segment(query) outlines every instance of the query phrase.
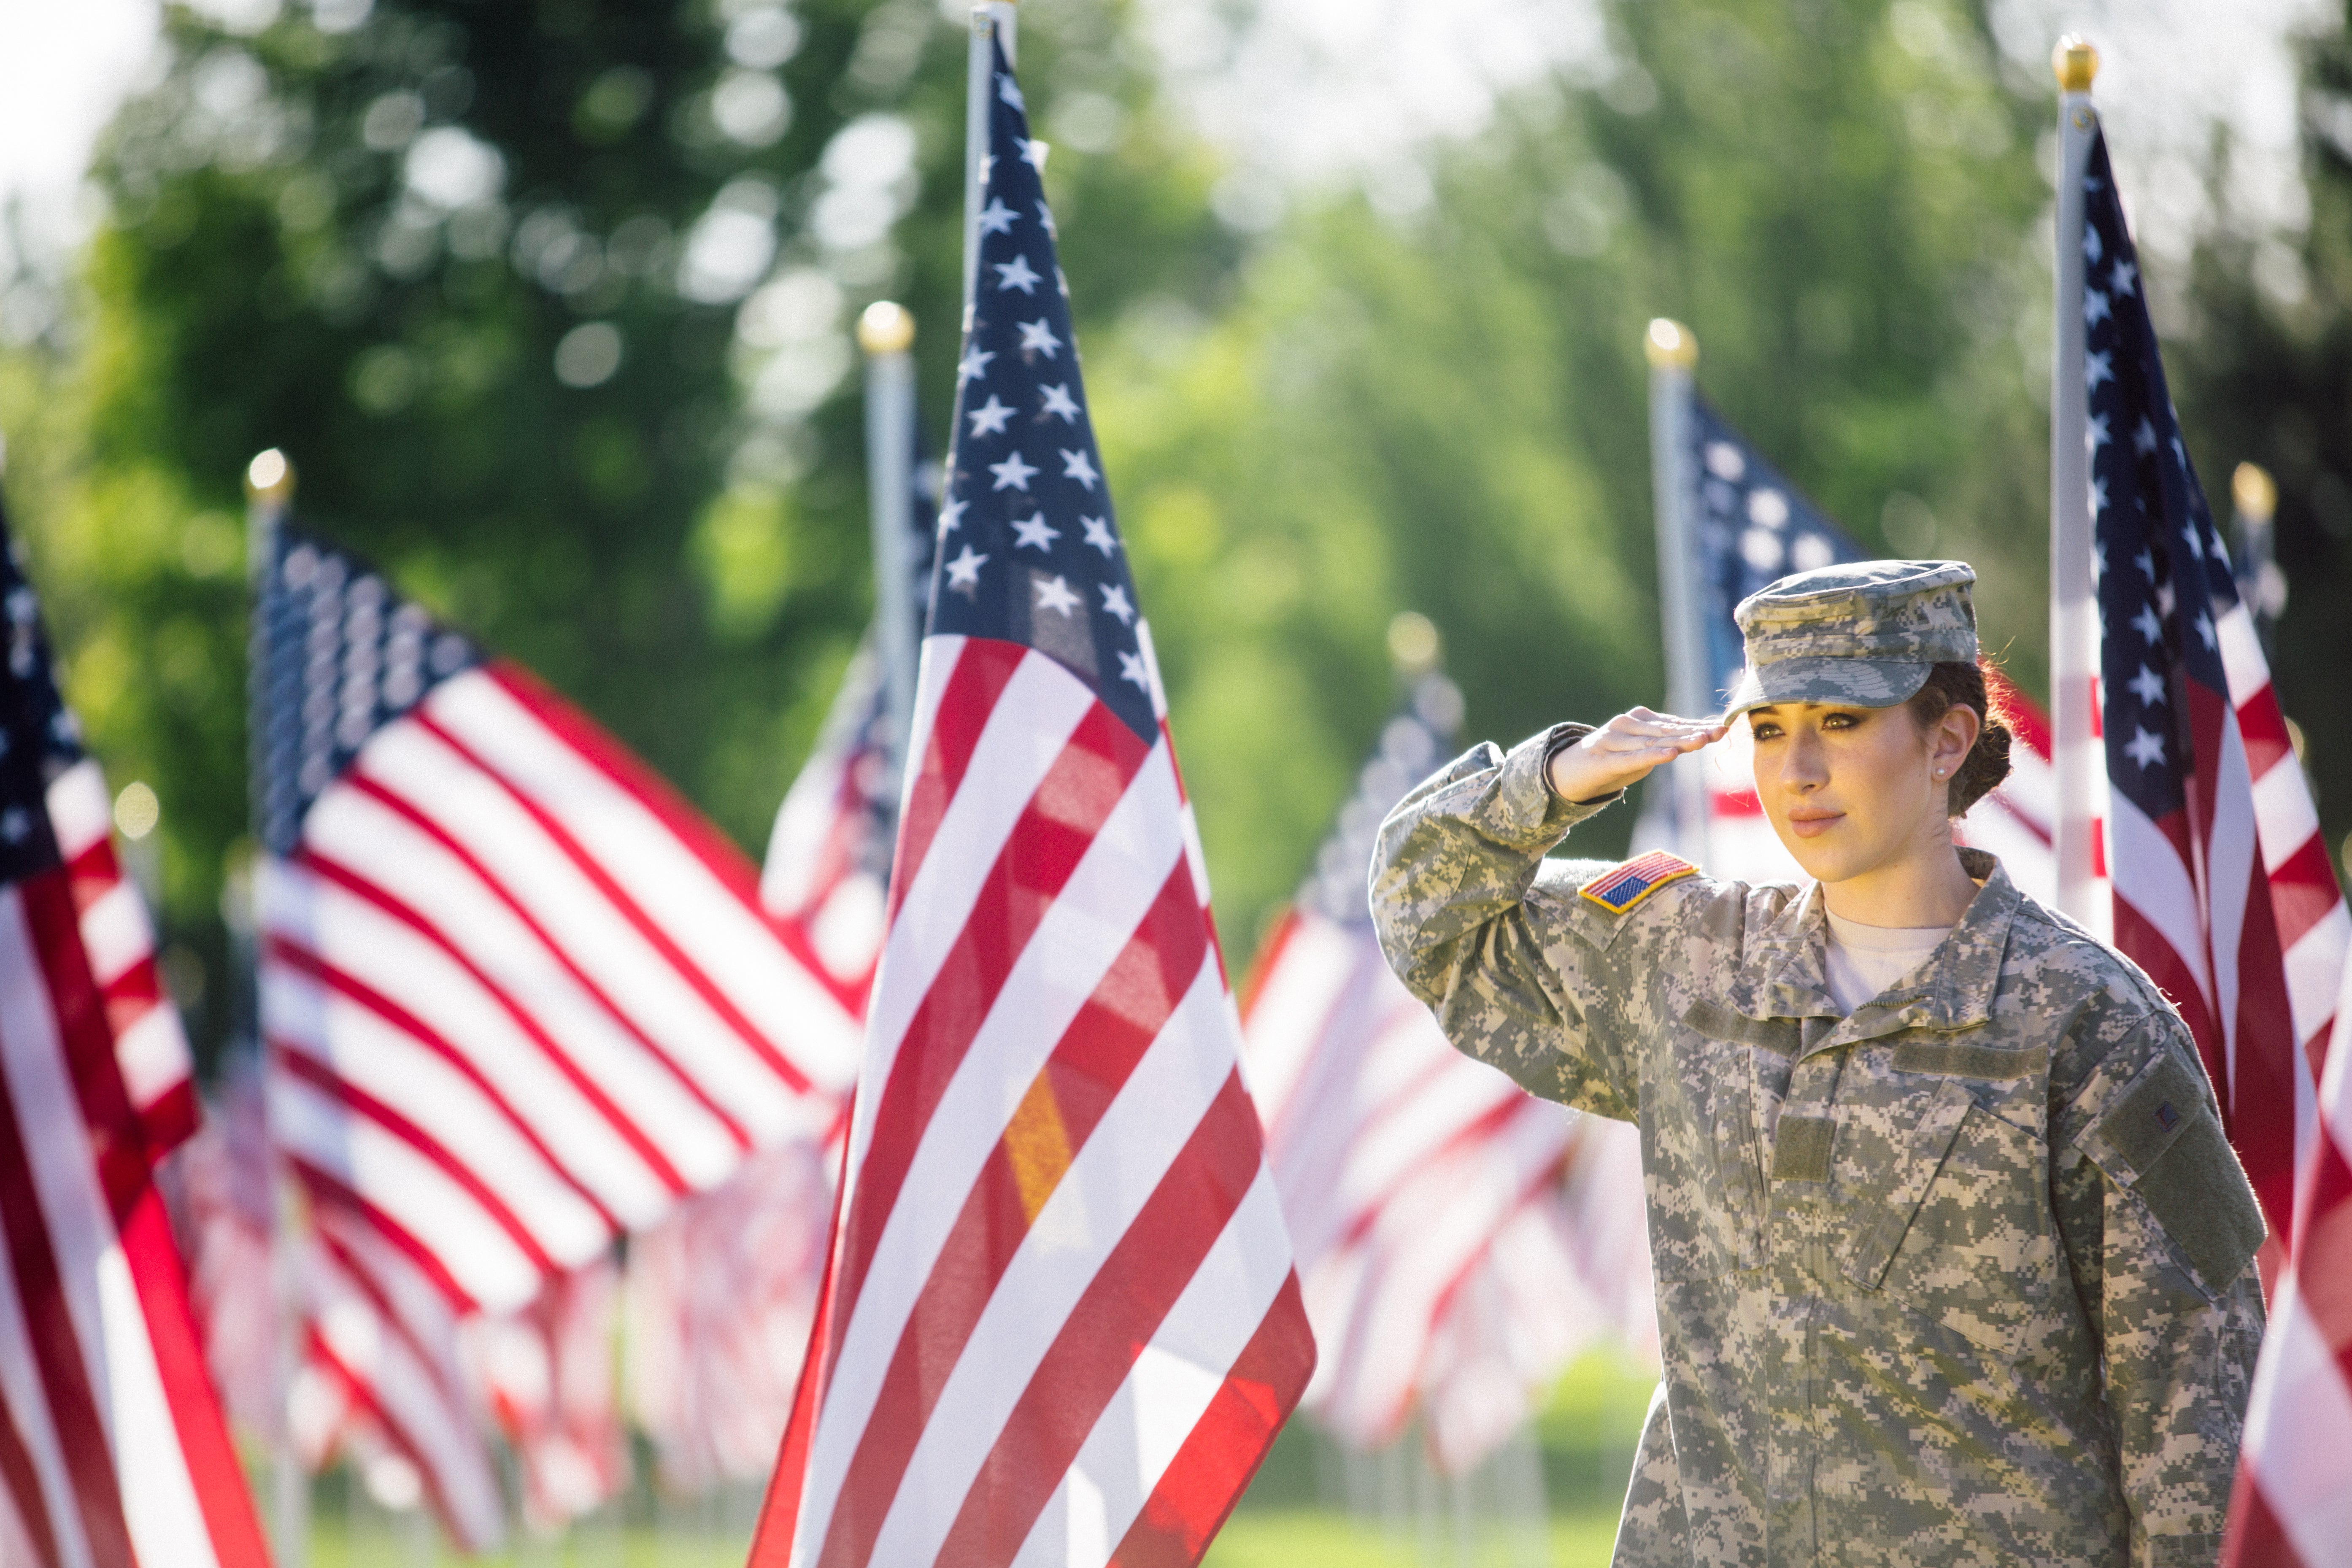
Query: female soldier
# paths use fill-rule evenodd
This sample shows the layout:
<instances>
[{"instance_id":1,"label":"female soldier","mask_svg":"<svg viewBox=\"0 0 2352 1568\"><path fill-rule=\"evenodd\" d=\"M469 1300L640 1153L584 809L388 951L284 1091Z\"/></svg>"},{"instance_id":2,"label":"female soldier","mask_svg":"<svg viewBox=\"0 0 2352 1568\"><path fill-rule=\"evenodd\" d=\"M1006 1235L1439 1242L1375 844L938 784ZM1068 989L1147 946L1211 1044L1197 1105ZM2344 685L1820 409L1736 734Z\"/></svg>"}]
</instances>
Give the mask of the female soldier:
<instances>
[{"instance_id":1,"label":"female soldier","mask_svg":"<svg viewBox=\"0 0 2352 1568\"><path fill-rule=\"evenodd\" d=\"M1540 1095L1640 1125L1665 1375L1646 1424L1615 1550L1617 1564L2212 1564L2220 1543L2263 1310L2252 1259L2264 1230L2186 1028L2143 973L2015 889L1990 856L1954 847L1950 822L2007 772L2008 731L1988 716L1965 563L1882 561L1788 576L1738 606L1748 667L1721 721L1631 711L1598 729L1563 724L1505 754L1483 745L1409 795L1382 826L1371 898L1389 960L1460 1047ZM1721 738L1742 713L1753 730L1757 789L1777 835L1814 882L1757 887L1713 880L1657 853L1616 867L1543 858L1569 830L1661 763Z\"/></svg>"}]
</instances>

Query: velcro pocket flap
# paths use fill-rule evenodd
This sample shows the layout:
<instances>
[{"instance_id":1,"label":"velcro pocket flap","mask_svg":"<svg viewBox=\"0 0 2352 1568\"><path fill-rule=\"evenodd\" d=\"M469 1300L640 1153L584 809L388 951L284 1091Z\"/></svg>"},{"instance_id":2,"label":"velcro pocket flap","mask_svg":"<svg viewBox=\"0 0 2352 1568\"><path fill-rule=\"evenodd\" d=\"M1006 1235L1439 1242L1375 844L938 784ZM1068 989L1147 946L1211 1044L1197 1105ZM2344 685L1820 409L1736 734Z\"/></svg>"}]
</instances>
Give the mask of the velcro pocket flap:
<instances>
[{"instance_id":1,"label":"velcro pocket flap","mask_svg":"<svg viewBox=\"0 0 2352 1568\"><path fill-rule=\"evenodd\" d=\"M1753 1019L1715 1002L1703 998L1693 1003L1684 1013L1684 1022L1691 1028L1712 1038L1752 1045L1782 1056L1794 1057L1800 1045L1801 1021L1793 1018Z\"/></svg>"},{"instance_id":2,"label":"velcro pocket flap","mask_svg":"<svg viewBox=\"0 0 2352 1568\"><path fill-rule=\"evenodd\" d=\"M2006 1049L1947 1040L1905 1040L1895 1047L1891 1064L1896 1071L1963 1077L1990 1081L2008 1081L2033 1077L2047 1068L2047 1047Z\"/></svg>"},{"instance_id":3,"label":"velcro pocket flap","mask_svg":"<svg viewBox=\"0 0 2352 1568\"><path fill-rule=\"evenodd\" d=\"M1863 1220L1848 1255L1848 1274L1865 1287L1876 1289L1950 1149L1975 1100L1957 1080L1938 1084L1892 1168L1874 1183L1871 1173L1856 1173L1857 1198L1876 1191L1878 1202L1857 1207Z\"/></svg>"},{"instance_id":4,"label":"velcro pocket flap","mask_svg":"<svg viewBox=\"0 0 2352 1568\"><path fill-rule=\"evenodd\" d=\"M2082 1136L2084 1148L2117 1184L2136 1193L2208 1295L2220 1296L2242 1273L2268 1233L2260 1206L2208 1099L2204 1076L2179 1049L2168 1049L2098 1116Z\"/></svg>"}]
</instances>

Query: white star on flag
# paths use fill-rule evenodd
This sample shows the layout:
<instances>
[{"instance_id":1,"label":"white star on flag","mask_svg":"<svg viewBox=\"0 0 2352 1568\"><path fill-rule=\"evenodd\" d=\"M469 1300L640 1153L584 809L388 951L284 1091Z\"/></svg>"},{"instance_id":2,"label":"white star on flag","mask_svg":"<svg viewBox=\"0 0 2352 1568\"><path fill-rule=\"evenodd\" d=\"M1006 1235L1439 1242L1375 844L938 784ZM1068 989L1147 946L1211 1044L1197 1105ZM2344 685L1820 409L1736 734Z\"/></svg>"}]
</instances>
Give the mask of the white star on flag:
<instances>
[{"instance_id":1,"label":"white star on flag","mask_svg":"<svg viewBox=\"0 0 2352 1568\"><path fill-rule=\"evenodd\" d=\"M2137 266L2127 259L2118 259L2111 272L2111 287L2114 292L2124 295L2136 294Z\"/></svg>"},{"instance_id":2,"label":"white star on flag","mask_svg":"<svg viewBox=\"0 0 2352 1568\"><path fill-rule=\"evenodd\" d=\"M1103 596L1105 612L1114 616L1124 625L1131 624L1135 612L1121 585L1114 584L1098 584L1099 590Z\"/></svg>"},{"instance_id":3,"label":"white star on flag","mask_svg":"<svg viewBox=\"0 0 2352 1568\"><path fill-rule=\"evenodd\" d=\"M1016 449L1003 461L986 465L995 479L993 489L1015 489L1026 492L1028 489L1028 479L1042 470L1026 463L1020 452Z\"/></svg>"},{"instance_id":4,"label":"white star on flag","mask_svg":"<svg viewBox=\"0 0 2352 1568\"><path fill-rule=\"evenodd\" d=\"M2106 351L2085 354L2085 374L2086 391L2095 390L2103 383L2113 379L2111 354Z\"/></svg>"},{"instance_id":5,"label":"white star on flag","mask_svg":"<svg viewBox=\"0 0 2352 1568\"><path fill-rule=\"evenodd\" d=\"M2200 613L2194 625L2208 651L2214 651L2218 647L2216 628L2209 614Z\"/></svg>"},{"instance_id":6,"label":"white star on flag","mask_svg":"<svg viewBox=\"0 0 2352 1568\"><path fill-rule=\"evenodd\" d=\"M1042 200L1038 205L1038 215L1042 226L1049 236L1058 237L1058 228L1050 209Z\"/></svg>"},{"instance_id":7,"label":"white star on flag","mask_svg":"<svg viewBox=\"0 0 2352 1568\"><path fill-rule=\"evenodd\" d=\"M960 389L963 384L982 374L987 365L996 356L992 351L983 351L975 347L968 351L958 365L958 380Z\"/></svg>"},{"instance_id":8,"label":"white star on flag","mask_svg":"<svg viewBox=\"0 0 2352 1568\"><path fill-rule=\"evenodd\" d=\"M977 437L1005 432L1013 410L1004 405L992 393L986 404L966 415L971 423L971 436Z\"/></svg>"},{"instance_id":9,"label":"white star on flag","mask_svg":"<svg viewBox=\"0 0 2352 1568\"><path fill-rule=\"evenodd\" d=\"M1060 342L1052 331L1049 321L1042 319L1034 321L1016 323L1022 335L1022 351L1042 353L1048 360L1055 357Z\"/></svg>"},{"instance_id":10,"label":"white star on flag","mask_svg":"<svg viewBox=\"0 0 2352 1568\"><path fill-rule=\"evenodd\" d=\"M1060 449L1060 455L1065 464L1064 477L1078 480L1090 493L1100 478L1085 448L1075 449Z\"/></svg>"},{"instance_id":11,"label":"white star on flag","mask_svg":"<svg viewBox=\"0 0 2352 1568\"><path fill-rule=\"evenodd\" d=\"M2160 645L2162 638L2161 622L2153 604L2144 605L2139 615L2134 617L2131 624L2139 630L2147 643L2151 646Z\"/></svg>"},{"instance_id":12,"label":"white star on flag","mask_svg":"<svg viewBox=\"0 0 2352 1568\"><path fill-rule=\"evenodd\" d=\"M1131 682L1140 689L1149 691L1150 684L1142 660L1139 653L1122 651L1118 654L1121 668L1121 679Z\"/></svg>"},{"instance_id":13,"label":"white star on flag","mask_svg":"<svg viewBox=\"0 0 2352 1568\"><path fill-rule=\"evenodd\" d=\"M2103 415L2094 415L2086 422L2084 441L2087 452L2095 453L2110 439L2106 417Z\"/></svg>"},{"instance_id":14,"label":"white star on flag","mask_svg":"<svg viewBox=\"0 0 2352 1568\"><path fill-rule=\"evenodd\" d=\"M2084 233L2083 247L2086 261L2095 265L2102 257L2104 250L2103 243L2095 228L2085 226Z\"/></svg>"},{"instance_id":15,"label":"white star on flag","mask_svg":"<svg viewBox=\"0 0 2352 1568\"><path fill-rule=\"evenodd\" d=\"M982 236L992 234L1009 234L1019 216L1004 205L1001 199L992 197L988 205L977 216Z\"/></svg>"},{"instance_id":16,"label":"white star on flag","mask_svg":"<svg viewBox=\"0 0 2352 1568\"><path fill-rule=\"evenodd\" d=\"M1031 139L1021 141L1021 158L1042 175L1050 149L1048 143L1041 140Z\"/></svg>"},{"instance_id":17,"label":"white star on flag","mask_svg":"<svg viewBox=\"0 0 2352 1568\"><path fill-rule=\"evenodd\" d=\"M2161 738L2142 727L2136 727L2134 738L2125 745L2126 752L2143 769L2160 764L2164 758L2164 745Z\"/></svg>"},{"instance_id":18,"label":"white star on flag","mask_svg":"<svg viewBox=\"0 0 2352 1568\"><path fill-rule=\"evenodd\" d=\"M1066 423L1075 423L1081 412L1065 383L1041 386L1043 400L1042 414L1059 416Z\"/></svg>"},{"instance_id":19,"label":"white star on flag","mask_svg":"<svg viewBox=\"0 0 2352 1568\"><path fill-rule=\"evenodd\" d=\"M2085 325L2095 325L2110 318L2112 313L2111 299L2107 294L2095 289L2085 290L2084 300Z\"/></svg>"},{"instance_id":20,"label":"white star on flag","mask_svg":"<svg viewBox=\"0 0 2352 1568\"><path fill-rule=\"evenodd\" d=\"M962 514L967 510L969 503L961 500L947 501L940 509L939 534L942 538L960 525Z\"/></svg>"},{"instance_id":21,"label":"white star on flag","mask_svg":"<svg viewBox=\"0 0 2352 1568\"><path fill-rule=\"evenodd\" d=\"M976 592L980 567L990 558L987 553L976 552L967 543L956 559L947 563L949 585L951 589L971 593Z\"/></svg>"},{"instance_id":22,"label":"white star on flag","mask_svg":"<svg viewBox=\"0 0 2352 1568\"><path fill-rule=\"evenodd\" d=\"M2151 454L2155 451L2158 444L2158 437L2149 418L2144 415L2132 435L2135 451L2143 455Z\"/></svg>"},{"instance_id":23,"label":"white star on flag","mask_svg":"<svg viewBox=\"0 0 2352 1568\"><path fill-rule=\"evenodd\" d=\"M1042 552L1050 552L1051 543L1060 536L1060 531L1049 526L1039 511L1026 520L1015 519L1013 523L1016 535L1015 548L1034 546Z\"/></svg>"},{"instance_id":24,"label":"white star on flag","mask_svg":"<svg viewBox=\"0 0 2352 1568\"><path fill-rule=\"evenodd\" d=\"M1025 110L1025 99L1016 82L1010 76L1000 73L997 77L997 89L1000 100L1016 109Z\"/></svg>"},{"instance_id":25,"label":"white star on flag","mask_svg":"<svg viewBox=\"0 0 2352 1568\"><path fill-rule=\"evenodd\" d=\"M1063 576L1057 575L1050 579L1041 579L1034 584L1037 608L1055 610L1067 619L1082 601L1071 591Z\"/></svg>"},{"instance_id":26,"label":"white star on flag","mask_svg":"<svg viewBox=\"0 0 2352 1568\"><path fill-rule=\"evenodd\" d=\"M2165 684L2162 677L2147 665L2143 664L2129 684L2143 707L2163 702L2165 698Z\"/></svg>"},{"instance_id":27,"label":"white star on flag","mask_svg":"<svg viewBox=\"0 0 2352 1568\"><path fill-rule=\"evenodd\" d=\"M1025 295L1032 295L1042 276L1034 270L1024 255L1017 254L1010 263L991 263L1000 275L999 291L1017 289Z\"/></svg>"},{"instance_id":28,"label":"white star on flag","mask_svg":"<svg viewBox=\"0 0 2352 1568\"><path fill-rule=\"evenodd\" d=\"M1083 542L1097 549L1108 559L1117 547L1118 542L1110 531L1107 519L1100 517L1081 517L1084 532Z\"/></svg>"}]
</instances>

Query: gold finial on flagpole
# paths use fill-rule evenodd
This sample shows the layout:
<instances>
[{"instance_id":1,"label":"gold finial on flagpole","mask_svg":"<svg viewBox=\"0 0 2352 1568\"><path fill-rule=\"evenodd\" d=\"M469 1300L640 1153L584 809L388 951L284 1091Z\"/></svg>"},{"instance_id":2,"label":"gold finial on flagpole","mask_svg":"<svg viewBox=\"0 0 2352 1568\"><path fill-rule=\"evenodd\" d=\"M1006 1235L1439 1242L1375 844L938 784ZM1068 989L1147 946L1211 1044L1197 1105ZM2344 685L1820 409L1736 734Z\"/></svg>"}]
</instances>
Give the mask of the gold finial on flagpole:
<instances>
[{"instance_id":1,"label":"gold finial on flagpole","mask_svg":"<svg viewBox=\"0 0 2352 1568\"><path fill-rule=\"evenodd\" d=\"M1408 609L1394 616L1388 627L1386 640L1394 665L1399 673L1411 679L1436 668L1442 651L1442 637L1427 616Z\"/></svg>"},{"instance_id":2,"label":"gold finial on flagpole","mask_svg":"<svg viewBox=\"0 0 2352 1568\"><path fill-rule=\"evenodd\" d=\"M1652 367L1689 369L1696 363L1698 348L1695 336L1686 326L1672 319L1661 317L1650 321L1644 337L1644 352Z\"/></svg>"},{"instance_id":3,"label":"gold finial on flagpole","mask_svg":"<svg viewBox=\"0 0 2352 1568\"><path fill-rule=\"evenodd\" d=\"M249 500L256 502L271 502L282 505L290 501L295 487L295 474L293 467L281 450L274 447L263 451L251 459L246 473L246 486Z\"/></svg>"},{"instance_id":4,"label":"gold finial on flagpole","mask_svg":"<svg viewBox=\"0 0 2352 1568\"><path fill-rule=\"evenodd\" d=\"M2232 475L2231 490L2235 510L2242 517L2266 522L2275 515L2276 485L2267 469L2250 462L2238 464Z\"/></svg>"},{"instance_id":5,"label":"gold finial on flagpole","mask_svg":"<svg viewBox=\"0 0 2352 1568\"><path fill-rule=\"evenodd\" d=\"M868 305L859 318L856 333L860 348L869 355L903 353L910 348L915 337L915 321L910 312L896 301L882 300Z\"/></svg>"},{"instance_id":6,"label":"gold finial on flagpole","mask_svg":"<svg viewBox=\"0 0 2352 1568\"><path fill-rule=\"evenodd\" d=\"M2066 34L2059 39L2053 52L2053 67L2062 91L2068 94L2090 93L2100 62L2098 53L2087 39L2077 34Z\"/></svg>"}]
</instances>

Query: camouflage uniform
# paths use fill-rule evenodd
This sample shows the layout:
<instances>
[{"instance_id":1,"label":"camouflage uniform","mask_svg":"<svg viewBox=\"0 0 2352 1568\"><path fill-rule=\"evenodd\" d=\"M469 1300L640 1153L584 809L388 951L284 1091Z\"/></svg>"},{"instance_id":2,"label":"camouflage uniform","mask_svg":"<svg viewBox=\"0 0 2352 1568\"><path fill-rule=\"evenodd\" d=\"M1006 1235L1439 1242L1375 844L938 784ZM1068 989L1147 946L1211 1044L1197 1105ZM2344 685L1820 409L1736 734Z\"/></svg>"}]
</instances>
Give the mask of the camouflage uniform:
<instances>
[{"instance_id":1,"label":"camouflage uniform","mask_svg":"<svg viewBox=\"0 0 2352 1568\"><path fill-rule=\"evenodd\" d=\"M1617 1564L2210 1564L2217 1556L2263 1312L2252 1258L2264 1229L2185 1026L2142 973L2016 889L1990 855L1961 852L1981 890L1927 963L1846 1017L1824 984L1824 910L1819 885L1754 887L1693 875L1664 883L1620 914L1580 894L1609 865L1544 858L1573 826L1610 802L1568 803L1549 788L1546 756L1583 730L1565 725L1505 753L1481 745L1411 794L1382 826L1371 900L1390 962L1461 1047L1543 1097L1640 1125L1665 1376L1643 1436L1616 1548Z\"/></svg>"}]
</instances>

